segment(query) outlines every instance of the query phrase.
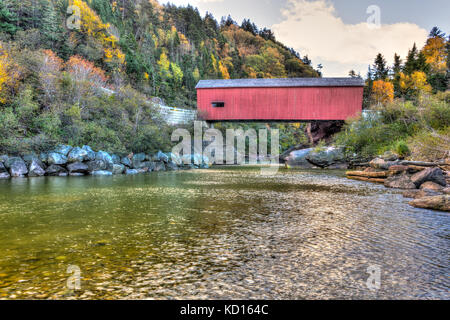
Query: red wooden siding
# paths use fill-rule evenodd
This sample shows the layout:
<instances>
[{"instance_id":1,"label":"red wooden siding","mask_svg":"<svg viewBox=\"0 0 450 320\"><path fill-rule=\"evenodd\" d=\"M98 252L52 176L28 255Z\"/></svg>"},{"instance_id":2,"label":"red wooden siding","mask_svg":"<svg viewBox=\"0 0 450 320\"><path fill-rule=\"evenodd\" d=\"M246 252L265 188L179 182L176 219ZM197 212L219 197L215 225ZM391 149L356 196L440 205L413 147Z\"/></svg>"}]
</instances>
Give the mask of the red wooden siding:
<instances>
[{"instance_id":1,"label":"red wooden siding","mask_svg":"<svg viewBox=\"0 0 450 320\"><path fill-rule=\"evenodd\" d=\"M262 88L197 88L198 109L204 120L211 121L256 120L281 120L285 121L306 120L345 120L362 112L363 87L266 87ZM212 102L225 102L225 108L212 108Z\"/></svg>"}]
</instances>

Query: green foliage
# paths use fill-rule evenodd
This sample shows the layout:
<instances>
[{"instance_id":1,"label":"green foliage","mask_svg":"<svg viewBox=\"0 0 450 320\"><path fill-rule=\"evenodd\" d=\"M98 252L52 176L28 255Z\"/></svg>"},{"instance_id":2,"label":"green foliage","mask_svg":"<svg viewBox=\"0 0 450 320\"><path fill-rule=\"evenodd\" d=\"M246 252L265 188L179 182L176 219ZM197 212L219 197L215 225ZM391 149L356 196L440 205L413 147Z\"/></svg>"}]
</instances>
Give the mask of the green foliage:
<instances>
[{"instance_id":1,"label":"green foliage","mask_svg":"<svg viewBox=\"0 0 450 320\"><path fill-rule=\"evenodd\" d=\"M450 126L450 105L448 99L448 94L441 93L441 94L423 97L416 102L406 101L398 99L392 103L379 108L371 115L347 121L343 131L337 134L335 138L337 144L346 146L347 152L349 156L355 154L369 158L389 150L393 151L403 156L408 155L413 148L415 137L425 136L431 138L427 133L444 130ZM418 152L412 154L417 158L419 157ZM447 150L449 145L447 141Z\"/></svg>"}]
</instances>

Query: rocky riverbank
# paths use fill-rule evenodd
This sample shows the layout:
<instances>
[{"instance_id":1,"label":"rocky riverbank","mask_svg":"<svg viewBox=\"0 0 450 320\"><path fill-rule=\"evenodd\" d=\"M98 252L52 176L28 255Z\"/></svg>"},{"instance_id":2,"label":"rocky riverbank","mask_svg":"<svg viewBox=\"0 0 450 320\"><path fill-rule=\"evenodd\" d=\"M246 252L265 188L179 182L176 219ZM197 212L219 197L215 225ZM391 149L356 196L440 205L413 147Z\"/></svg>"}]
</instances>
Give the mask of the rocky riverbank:
<instances>
[{"instance_id":1,"label":"rocky riverbank","mask_svg":"<svg viewBox=\"0 0 450 320\"><path fill-rule=\"evenodd\" d=\"M164 153L160 151L156 155L144 154L144 153L124 155L110 154L104 151L95 152L89 146L75 147L65 145L61 145L50 151L38 154L30 154L19 156L12 156L4 155L0 156L0 179L20 178L25 177L56 176L62 177L71 176L82 176L86 175L99 176L108 176L124 174L131 175L153 172L168 171L173 171L187 169L209 168L209 158L199 155L193 155L185 159L170 153Z\"/></svg>"},{"instance_id":2,"label":"rocky riverbank","mask_svg":"<svg viewBox=\"0 0 450 320\"><path fill-rule=\"evenodd\" d=\"M385 187L406 190L402 195L406 198L410 198L415 199L409 202L414 207L445 211L450 211L450 158L440 162L407 161L399 159L395 154L387 153L384 155L376 158L371 161L365 166L361 166L355 171L347 171L347 177L351 179L384 184Z\"/></svg>"},{"instance_id":3,"label":"rocky riverbank","mask_svg":"<svg viewBox=\"0 0 450 320\"><path fill-rule=\"evenodd\" d=\"M404 197L413 199L410 203L414 207L439 210L444 211L450 211L450 158L440 162L407 161L400 159L396 154L389 152L366 163L359 163L347 159L342 148L332 147L318 147L291 151L288 155L283 158L287 168L312 169L316 168L325 169L345 169L354 168L355 170L347 171L347 177L351 179L382 184L389 188L404 189Z\"/></svg>"}]
</instances>

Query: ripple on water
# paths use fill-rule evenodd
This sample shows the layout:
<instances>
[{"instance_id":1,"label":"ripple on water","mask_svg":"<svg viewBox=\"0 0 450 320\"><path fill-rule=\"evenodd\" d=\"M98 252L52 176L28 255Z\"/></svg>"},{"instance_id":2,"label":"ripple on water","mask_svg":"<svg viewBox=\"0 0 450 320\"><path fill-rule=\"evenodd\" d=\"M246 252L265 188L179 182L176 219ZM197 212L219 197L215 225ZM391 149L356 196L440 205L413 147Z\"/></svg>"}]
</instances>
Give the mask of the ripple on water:
<instances>
[{"instance_id":1,"label":"ripple on water","mask_svg":"<svg viewBox=\"0 0 450 320\"><path fill-rule=\"evenodd\" d=\"M309 299L350 298L449 299L449 214L411 208L399 193L377 185L343 179L343 173L338 171L281 171L275 176L261 176L257 168L222 167L214 170L98 178L47 178L0 182L0 298L168 299ZM65 287L68 265L78 265L81 270L82 290L74 292ZM367 290L367 268L372 265L380 265L382 278L380 291Z\"/></svg>"}]
</instances>

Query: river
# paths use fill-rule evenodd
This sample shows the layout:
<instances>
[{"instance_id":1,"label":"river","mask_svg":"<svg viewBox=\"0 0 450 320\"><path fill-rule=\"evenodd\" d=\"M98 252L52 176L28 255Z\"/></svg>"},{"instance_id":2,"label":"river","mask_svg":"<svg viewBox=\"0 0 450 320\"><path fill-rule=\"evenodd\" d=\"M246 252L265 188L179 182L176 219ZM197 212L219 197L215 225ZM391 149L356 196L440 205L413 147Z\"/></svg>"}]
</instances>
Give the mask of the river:
<instances>
[{"instance_id":1,"label":"river","mask_svg":"<svg viewBox=\"0 0 450 320\"><path fill-rule=\"evenodd\" d=\"M288 171L283 169L275 176L260 175L260 169L252 167L220 167L209 170L171 172L132 176L62 178L52 177L0 181L0 299L392 299L450 299L449 288L450 215L446 213L412 208L399 192L379 185L345 179L342 171ZM68 289L67 282L74 284L71 271L80 270L80 290ZM368 270L379 270L380 277L369 274Z\"/></svg>"}]
</instances>

